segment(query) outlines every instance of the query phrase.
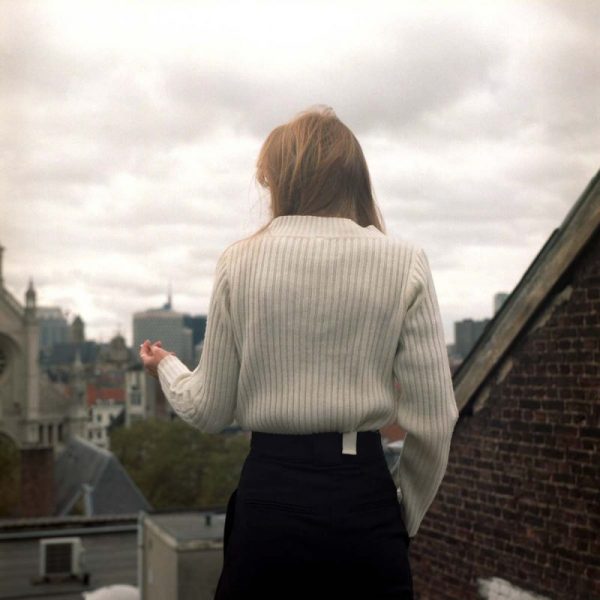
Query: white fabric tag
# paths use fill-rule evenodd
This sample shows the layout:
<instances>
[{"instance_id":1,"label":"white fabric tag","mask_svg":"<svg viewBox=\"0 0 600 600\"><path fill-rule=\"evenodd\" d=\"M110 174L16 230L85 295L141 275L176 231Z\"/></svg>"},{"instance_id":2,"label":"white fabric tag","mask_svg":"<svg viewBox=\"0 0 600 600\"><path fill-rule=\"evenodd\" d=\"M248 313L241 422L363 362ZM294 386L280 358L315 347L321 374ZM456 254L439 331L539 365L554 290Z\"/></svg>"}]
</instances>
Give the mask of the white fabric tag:
<instances>
[{"instance_id":1,"label":"white fabric tag","mask_svg":"<svg viewBox=\"0 0 600 600\"><path fill-rule=\"evenodd\" d=\"M343 433L343 443L342 454L351 454L356 455L357 453L356 445L357 435L357 431Z\"/></svg>"}]
</instances>

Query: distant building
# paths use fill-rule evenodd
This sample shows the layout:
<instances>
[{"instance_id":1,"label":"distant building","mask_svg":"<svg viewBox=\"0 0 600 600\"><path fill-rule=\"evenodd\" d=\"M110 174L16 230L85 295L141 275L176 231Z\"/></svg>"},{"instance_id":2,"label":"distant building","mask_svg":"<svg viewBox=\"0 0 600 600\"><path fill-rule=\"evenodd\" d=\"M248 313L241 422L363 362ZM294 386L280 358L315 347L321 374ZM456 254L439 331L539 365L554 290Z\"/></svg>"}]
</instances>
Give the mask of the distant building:
<instances>
[{"instance_id":1,"label":"distant building","mask_svg":"<svg viewBox=\"0 0 600 600\"><path fill-rule=\"evenodd\" d=\"M184 325L192 330L192 343L195 350L203 341L205 336L207 320L207 315L201 315L193 316L186 314L184 316Z\"/></svg>"},{"instance_id":2,"label":"distant building","mask_svg":"<svg viewBox=\"0 0 600 600\"><path fill-rule=\"evenodd\" d=\"M110 340L108 344L101 344L100 356L99 357L100 361L118 369L124 370L128 365L132 363L134 356L132 350L126 346L125 338L121 334L117 334Z\"/></svg>"},{"instance_id":3,"label":"distant building","mask_svg":"<svg viewBox=\"0 0 600 600\"><path fill-rule=\"evenodd\" d=\"M62 449L71 436L84 434L87 415L84 396L73 394L60 382L54 383L39 365L40 333L36 302L36 292L31 279L26 292L24 305L15 298L5 286L2 274L3 249L0 245L0 432L17 447L20 454L20 504L15 509L20 517L51 515L53 501L52 472L55 453Z\"/></svg>"},{"instance_id":4,"label":"distant building","mask_svg":"<svg viewBox=\"0 0 600 600\"><path fill-rule=\"evenodd\" d=\"M134 423L155 416L155 380L148 375L141 364L131 365L125 375L125 426L128 427Z\"/></svg>"},{"instance_id":5,"label":"distant building","mask_svg":"<svg viewBox=\"0 0 600 600\"><path fill-rule=\"evenodd\" d=\"M68 342L70 338L70 327L66 317L60 307L38 307L37 311L39 330L39 336L40 340L39 345L40 352L44 353L50 351L55 344Z\"/></svg>"},{"instance_id":6,"label":"distant building","mask_svg":"<svg viewBox=\"0 0 600 600\"><path fill-rule=\"evenodd\" d=\"M89 381L86 385L86 392L87 406L89 407L99 402L112 401L124 404L125 400L125 387L124 389L125 378L124 373L102 373L96 377L96 381ZM107 375L111 375L114 382L108 380Z\"/></svg>"},{"instance_id":7,"label":"distant building","mask_svg":"<svg viewBox=\"0 0 600 600\"><path fill-rule=\"evenodd\" d=\"M504 303L509 296L509 294L504 292L499 292L494 295L493 302L493 314L495 315Z\"/></svg>"},{"instance_id":8,"label":"distant building","mask_svg":"<svg viewBox=\"0 0 600 600\"><path fill-rule=\"evenodd\" d=\"M85 324L83 320L79 314L74 319L71 325L71 330L70 341L77 343L83 343L85 340Z\"/></svg>"},{"instance_id":9,"label":"distant building","mask_svg":"<svg viewBox=\"0 0 600 600\"><path fill-rule=\"evenodd\" d=\"M70 341L56 343L47 351L40 356L40 366L48 375L52 381L68 383L72 380L73 374L73 366L78 355L87 378L91 378L95 372L95 366L99 359L101 348L99 344L91 340L74 343Z\"/></svg>"},{"instance_id":10,"label":"distant building","mask_svg":"<svg viewBox=\"0 0 600 600\"><path fill-rule=\"evenodd\" d=\"M189 367L193 369L193 330L184 325L184 314L165 307L157 309L152 309L135 313L133 319L133 340L134 348L138 348L141 343L148 339L152 342L160 340L164 348L175 353L181 361ZM171 306L169 301L165 306Z\"/></svg>"},{"instance_id":11,"label":"distant building","mask_svg":"<svg viewBox=\"0 0 600 600\"><path fill-rule=\"evenodd\" d=\"M446 345L451 369L453 373L469 353L483 333L490 322L488 318L480 320L475 320L469 318L454 322L455 332L455 343ZM493 296L493 311L495 315L509 296L509 294L500 291Z\"/></svg>"},{"instance_id":12,"label":"distant building","mask_svg":"<svg viewBox=\"0 0 600 600\"><path fill-rule=\"evenodd\" d=\"M447 344L446 348L448 356L450 369L452 374L456 370L463 360L463 356L458 354L455 349L455 344Z\"/></svg>"},{"instance_id":13,"label":"distant building","mask_svg":"<svg viewBox=\"0 0 600 600\"><path fill-rule=\"evenodd\" d=\"M110 441L108 432L112 422L125 410L125 406L123 402L119 402L114 399L97 400L88 410L89 418L86 428L86 440L101 448L110 449Z\"/></svg>"},{"instance_id":14,"label":"distant building","mask_svg":"<svg viewBox=\"0 0 600 600\"><path fill-rule=\"evenodd\" d=\"M466 357L479 338L491 319L475 320L468 318L454 323L455 329L455 340L453 352L462 358Z\"/></svg>"}]
</instances>

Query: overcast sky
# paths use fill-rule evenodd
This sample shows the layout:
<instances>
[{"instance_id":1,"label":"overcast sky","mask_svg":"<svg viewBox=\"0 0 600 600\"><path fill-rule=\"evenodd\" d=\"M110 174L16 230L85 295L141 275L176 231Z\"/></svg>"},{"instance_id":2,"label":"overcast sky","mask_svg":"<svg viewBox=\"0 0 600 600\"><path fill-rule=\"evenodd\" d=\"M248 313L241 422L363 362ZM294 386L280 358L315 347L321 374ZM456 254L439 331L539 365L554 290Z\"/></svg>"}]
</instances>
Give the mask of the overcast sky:
<instances>
[{"instance_id":1,"label":"overcast sky","mask_svg":"<svg viewBox=\"0 0 600 600\"><path fill-rule=\"evenodd\" d=\"M491 318L493 293L512 290L554 228L558 226L600 165L600 1L443 2L224 2L76 2L0 0L0 242L4 247L4 283L20 301L32 276L40 306L58 306L85 319L87 337L107 342L119 330L131 344L132 312L162 305L171 280L174 309L201 315L208 308L217 258L228 244L251 233L268 219L268 199L254 181L254 167L259 148L271 130L311 104L329 104L361 141L389 235L421 244L430 259L448 343L454 342L454 320Z\"/></svg>"}]
</instances>

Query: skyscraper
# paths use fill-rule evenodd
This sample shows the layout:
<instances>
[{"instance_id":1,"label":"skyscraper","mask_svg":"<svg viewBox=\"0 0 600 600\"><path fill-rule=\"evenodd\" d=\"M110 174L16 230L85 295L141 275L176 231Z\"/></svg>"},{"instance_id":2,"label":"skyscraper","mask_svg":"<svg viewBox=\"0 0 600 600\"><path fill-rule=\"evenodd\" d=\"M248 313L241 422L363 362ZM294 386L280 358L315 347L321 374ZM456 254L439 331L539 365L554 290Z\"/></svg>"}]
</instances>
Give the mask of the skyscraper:
<instances>
[{"instance_id":1,"label":"skyscraper","mask_svg":"<svg viewBox=\"0 0 600 600\"><path fill-rule=\"evenodd\" d=\"M193 357L192 329L185 326L183 313L172 310L169 301L163 308L153 309L135 313L133 317L133 339L134 349L138 348L140 344L148 338L151 342L161 341L163 348L169 351L173 351L187 367L191 369L195 367Z\"/></svg>"},{"instance_id":2,"label":"skyscraper","mask_svg":"<svg viewBox=\"0 0 600 600\"><path fill-rule=\"evenodd\" d=\"M37 311L40 339L40 351L50 351L55 344L68 342L70 335L70 328L65 315L60 307L38 307Z\"/></svg>"}]
</instances>

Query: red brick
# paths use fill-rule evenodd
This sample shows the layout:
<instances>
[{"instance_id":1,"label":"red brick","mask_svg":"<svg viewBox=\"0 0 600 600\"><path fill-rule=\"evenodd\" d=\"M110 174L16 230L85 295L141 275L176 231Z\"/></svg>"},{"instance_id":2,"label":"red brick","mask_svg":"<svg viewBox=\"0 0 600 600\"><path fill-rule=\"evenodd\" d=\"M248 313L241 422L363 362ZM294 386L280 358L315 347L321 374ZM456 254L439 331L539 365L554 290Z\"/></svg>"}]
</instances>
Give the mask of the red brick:
<instances>
[{"instance_id":1,"label":"red brick","mask_svg":"<svg viewBox=\"0 0 600 600\"><path fill-rule=\"evenodd\" d=\"M514 365L501 384L489 377L490 393L484 410L471 416L463 416L453 439L447 474L423 524L424 529L411 544L411 562L416 593L421 599L442 597L454 600L477 597L477 579L500 574L525 589L548 597L581 600L600 596L600 544L596 535L600 525L597 483L600 479L600 394L600 243L598 233L591 244L580 255L563 283L574 288L570 298L555 307L548 320L532 334L523 333L509 353Z\"/></svg>"}]
</instances>

